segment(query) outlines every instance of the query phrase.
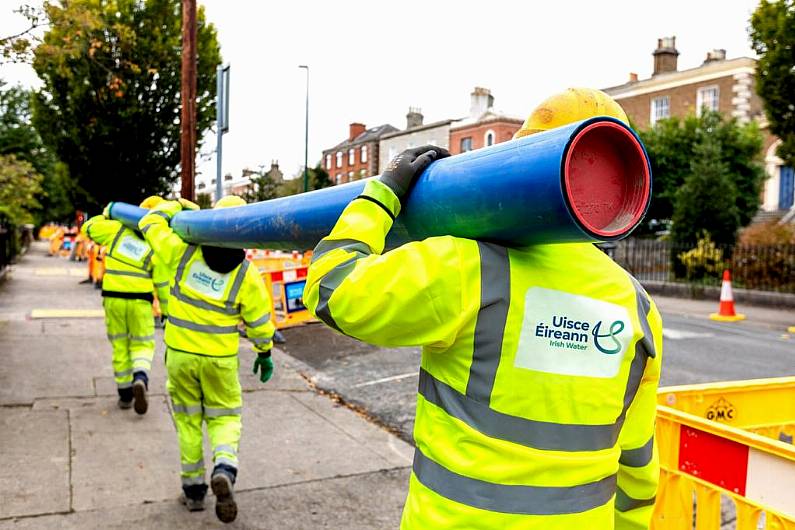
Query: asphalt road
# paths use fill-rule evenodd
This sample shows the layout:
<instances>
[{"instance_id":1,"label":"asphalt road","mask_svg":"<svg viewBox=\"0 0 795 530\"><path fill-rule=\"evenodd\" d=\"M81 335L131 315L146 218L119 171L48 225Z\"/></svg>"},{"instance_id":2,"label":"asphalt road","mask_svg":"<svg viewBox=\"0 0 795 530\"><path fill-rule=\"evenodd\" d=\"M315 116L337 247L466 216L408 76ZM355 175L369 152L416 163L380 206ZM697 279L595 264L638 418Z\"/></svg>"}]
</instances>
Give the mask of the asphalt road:
<instances>
[{"instance_id":1,"label":"asphalt road","mask_svg":"<svg viewBox=\"0 0 795 530\"><path fill-rule=\"evenodd\" d=\"M312 325L286 330L287 343L284 350L310 367L312 377L319 388L333 393L350 405L357 408L407 441L411 441L415 409L417 380L420 355L419 348L384 349L361 343L332 331L321 324ZM777 326L761 323L744 322L737 324L717 323L702 317L698 318L678 312L663 312L664 330L664 356L661 386L795 375L795 335L790 336Z\"/></svg>"}]
</instances>

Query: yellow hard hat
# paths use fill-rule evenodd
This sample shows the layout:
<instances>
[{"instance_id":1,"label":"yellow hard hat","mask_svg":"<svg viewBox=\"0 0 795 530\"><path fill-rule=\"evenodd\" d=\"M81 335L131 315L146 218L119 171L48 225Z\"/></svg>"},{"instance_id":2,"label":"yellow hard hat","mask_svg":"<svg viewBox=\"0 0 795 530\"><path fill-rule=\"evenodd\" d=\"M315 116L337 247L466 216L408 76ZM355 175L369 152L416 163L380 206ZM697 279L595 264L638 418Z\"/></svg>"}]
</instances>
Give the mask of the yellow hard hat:
<instances>
[{"instance_id":1,"label":"yellow hard hat","mask_svg":"<svg viewBox=\"0 0 795 530\"><path fill-rule=\"evenodd\" d=\"M246 201L240 197L235 195L227 195L218 200L214 205L214 209L219 209L224 208L241 206L246 204Z\"/></svg>"},{"instance_id":2,"label":"yellow hard hat","mask_svg":"<svg viewBox=\"0 0 795 530\"><path fill-rule=\"evenodd\" d=\"M148 197L141 202L139 206L146 209L151 209L155 207L164 201L162 197L154 195Z\"/></svg>"},{"instance_id":3,"label":"yellow hard hat","mask_svg":"<svg viewBox=\"0 0 795 530\"><path fill-rule=\"evenodd\" d=\"M548 98L535 108L519 130L514 135L514 139L563 126L567 124L597 116L607 116L615 118L629 125L629 120L625 112L615 100L602 91L596 89L582 88L571 88Z\"/></svg>"}]
</instances>

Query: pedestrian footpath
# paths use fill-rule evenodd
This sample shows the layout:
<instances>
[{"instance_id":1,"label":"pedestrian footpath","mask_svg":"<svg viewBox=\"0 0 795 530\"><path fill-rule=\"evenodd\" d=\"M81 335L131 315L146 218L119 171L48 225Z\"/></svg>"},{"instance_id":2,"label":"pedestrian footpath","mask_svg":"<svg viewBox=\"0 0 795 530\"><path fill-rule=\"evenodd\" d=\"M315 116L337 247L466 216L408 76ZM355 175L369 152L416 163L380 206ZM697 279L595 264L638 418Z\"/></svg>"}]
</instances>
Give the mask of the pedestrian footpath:
<instances>
[{"instance_id":1,"label":"pedestrian footpath","mask_svg":"<svg viewBox=\"0 0 795 530\"><path fill-rule=\"evenodd\" d=\"M244 403L239 478L235 491L240 511L237 521L225 526L216 519L211 496L204 512L188 513L178 502L180 488L177 440L165 391L162 330L157 331L157 350L150 383L150 406L145 417L117 407L109 343L106 339L99 292L91 284L79 284L87 265L46 256L46 243L36 243L0 285L0 442L4 463L0 468L0 529L164 528L383 529L398 527L405 496L412 453L412 447L349 410L314 392L302 376L307 366L280 351L273 351L276 370L273 380L263 385L250 369L255 355L246 341L241 341L240 372Z\"/></svg>"}]
</instances>

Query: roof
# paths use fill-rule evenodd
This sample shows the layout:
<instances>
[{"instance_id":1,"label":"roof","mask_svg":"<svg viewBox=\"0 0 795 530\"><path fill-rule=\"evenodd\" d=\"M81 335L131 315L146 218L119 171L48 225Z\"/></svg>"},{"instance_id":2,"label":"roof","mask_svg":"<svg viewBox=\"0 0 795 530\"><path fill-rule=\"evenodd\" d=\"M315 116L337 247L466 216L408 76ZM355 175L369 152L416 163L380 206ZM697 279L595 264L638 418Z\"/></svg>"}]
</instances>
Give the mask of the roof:
<instances>
[{"instance_id":1,"label":"roof","mask_svg":"<svg viewBox=\"0 0 795 530\"><path fill-rule=\"evenodd\" d=\"M611 96L618 99L689 84L727 76L742 71L753 73L756 65L756 60L748 57L741 57L733 59L714 61L693 68L658 74L646 79L601 89Z\"/></svg>"},{"instance_id":2,"label":"roof","mask_svg":"<svg viewBox=\"0 0 795 530\"><path fill-rule=\"evenodd\" d=\"M387 139L397 137L405 134L409 134L448 125L456 121L460 121L460 119L447 119L422 125L384 134L380 139Z\"/></svg>"},{"instance_id":3,"label":"roof","mask_svg":"<svg viewBox=\"0 0 795 530\"><path fill-rule=\"evenodd\" d=\"M323 150L324 153L330 151L339 150L364 143L379 140L383 135L398 131L400 130L389 124L383 124L378 126L370 128L366 130L352 140L347 139L331 148Z\"/></svg>"},{"instance_id":4,"label":"roof","mask_svg":"<svg viewBox=\"0 0 795 530\"><path fill-rule=\"evenodd\" d=\"M476 118L468 117L461 120L455 126L451 126L451 128L456 130L468 127L485 124L490 122L503 121L520 124L524 123L524 118L521 118L509 115L503 112L494 110L493 108L489 108L488 110Z\"/></svg>"}]
</instances>

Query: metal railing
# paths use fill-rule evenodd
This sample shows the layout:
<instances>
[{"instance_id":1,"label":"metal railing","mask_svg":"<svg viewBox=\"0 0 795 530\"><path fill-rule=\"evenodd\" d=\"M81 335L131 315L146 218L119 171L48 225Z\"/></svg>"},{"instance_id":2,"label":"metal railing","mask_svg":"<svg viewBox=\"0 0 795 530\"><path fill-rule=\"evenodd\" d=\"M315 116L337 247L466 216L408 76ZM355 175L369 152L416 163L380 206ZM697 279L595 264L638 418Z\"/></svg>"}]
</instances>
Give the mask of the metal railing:
<instances>
[{"instance_id":1,"label":"metal railing","mask_svg":"<svg viewBox=\"0 0 795 530\"><path fill-rule=\"evenodd\" d=\"M789 293L795 293L795 245L717 245L711 244L685 245L664 241L637 239L628 239L618 243L607 252L618 263L641 281L673 282L686 283L702 286L720 286L724 269L731 270L733 287L738 288Z\"/></svg>"}]
</instances>

